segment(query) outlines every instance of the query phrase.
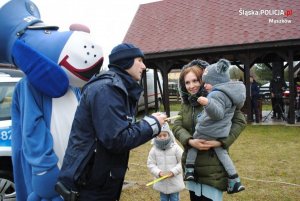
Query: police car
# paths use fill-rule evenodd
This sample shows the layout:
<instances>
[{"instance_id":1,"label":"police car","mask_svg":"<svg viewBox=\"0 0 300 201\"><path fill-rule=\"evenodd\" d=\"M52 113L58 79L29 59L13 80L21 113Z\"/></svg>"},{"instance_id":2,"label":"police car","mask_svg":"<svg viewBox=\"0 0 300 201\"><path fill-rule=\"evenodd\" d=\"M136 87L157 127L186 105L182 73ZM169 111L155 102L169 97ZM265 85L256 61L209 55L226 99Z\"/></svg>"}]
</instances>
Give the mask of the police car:
<instances>
[{"instance_id":1,"label":"police car","mask_svg":"<svg viewBox=\"0 0 300 201\"><path fill-rule=\"evenodd\" d=\"M12 163L11 158L11 109L12 97L16 83L23 77L23 73L21 71L12 69L0 69L0 200L16 200L15 189L13 179Z\"/></svg>"}]
</instances>

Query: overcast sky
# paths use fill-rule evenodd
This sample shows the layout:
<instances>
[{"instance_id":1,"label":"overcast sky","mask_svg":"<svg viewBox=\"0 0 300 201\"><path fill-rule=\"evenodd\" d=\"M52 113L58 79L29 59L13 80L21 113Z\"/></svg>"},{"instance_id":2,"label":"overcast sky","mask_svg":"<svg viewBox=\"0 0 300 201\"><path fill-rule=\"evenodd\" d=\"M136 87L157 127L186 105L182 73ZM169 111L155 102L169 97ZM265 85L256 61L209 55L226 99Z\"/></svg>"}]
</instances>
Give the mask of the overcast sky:
<instances>
[{"instance_id":1,"label":"overcast sky","mask_svg":"<svg viewBox=\"0 0 300 201\"><path fill-rule=\"evenodd\" d=\"M68 30L71 23L80 23L86 25L90 28L92 36L95 36L103 48L105 59L104 65L107 65L108 61L108 56L112 48L116 45L122 42L133 18L140 4L143 4L157 1L159 0L86 0L32 0L38 7L41 15L41 19L47 24L51 24L59 26L61 30Z\"/></svg>"}]
</instances>

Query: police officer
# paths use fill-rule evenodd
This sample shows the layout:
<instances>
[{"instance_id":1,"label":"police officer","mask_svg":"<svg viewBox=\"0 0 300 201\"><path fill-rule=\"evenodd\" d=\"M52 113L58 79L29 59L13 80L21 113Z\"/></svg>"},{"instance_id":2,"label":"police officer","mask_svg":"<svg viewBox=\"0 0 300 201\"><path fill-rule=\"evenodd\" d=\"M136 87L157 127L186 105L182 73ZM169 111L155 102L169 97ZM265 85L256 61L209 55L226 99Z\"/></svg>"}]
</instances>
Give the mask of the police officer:
<instances>
[{"instance_id":1,"label":"police officer","mask_svg":"<svg viewBox=\"0 0 300 201\"><path fill-rule=\"evenodd\" d=\"M136 107L142 91L142 87L137 83L141 78L143 72L146 68L143 62L144 55L140 49L131 44L124 43L113 48L109 57L109 71L97 76L92 79L84 86L80 103L76 111L68 144L58 182L57 189L60 194L64 196L65 200L95 201L97 200L114 201L119 200L126 171L128 168L129 153L131 149L143 144L153 138L160 133L161 125L166 121L166 115L157 113L145 117L139 121L135 120Z\"/></svg>"},{"instance_id":2,"label":"police officer","mask_svg":"<svg viewBox=\"0 0 300 201\"><path fill-rule=\"evenodd\" d=\"M272 106L273 110L273 114L272 118L276 118L276 116L278 120L284 117L282 116L284 112L283 107L283 93L287 88L287 86L284 80L278 75L277 77L271 80L269 90L270 88Z\"/></svg>"}]
</instances>

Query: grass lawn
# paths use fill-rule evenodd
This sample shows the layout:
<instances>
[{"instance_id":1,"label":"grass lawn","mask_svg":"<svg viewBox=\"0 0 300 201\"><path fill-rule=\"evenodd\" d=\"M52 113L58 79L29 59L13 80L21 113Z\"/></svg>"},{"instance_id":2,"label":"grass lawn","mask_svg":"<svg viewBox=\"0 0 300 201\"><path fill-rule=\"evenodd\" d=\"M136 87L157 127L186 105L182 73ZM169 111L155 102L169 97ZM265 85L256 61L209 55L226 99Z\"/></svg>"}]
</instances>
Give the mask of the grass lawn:
<instances>
[{"instance_id":1,"label":"grass lawn","mask_svg":"<svg viewBox=\"0 0 300 201\"><path fill-rule=\"evenodd\" d=\"M246 188L243 192L231 195L224 193L224 201L273 201L277 200L284 201L300 201L300 127L284 126L254 126L248 125L238 139L232 146L230 150L230 154L242 179L242 181ZM129 169L126 175L126 180L134 182L134 185L123 190L121 197L121 201L159 201L159 193L153 190L151 186L146 188L145 184L153 180L153 179L146 166L148 153L152 145L149 142L131 151L129 165ZM181 192L181 201L189 201L188 192L185 190Z\"/></svg>"}]
</instances>

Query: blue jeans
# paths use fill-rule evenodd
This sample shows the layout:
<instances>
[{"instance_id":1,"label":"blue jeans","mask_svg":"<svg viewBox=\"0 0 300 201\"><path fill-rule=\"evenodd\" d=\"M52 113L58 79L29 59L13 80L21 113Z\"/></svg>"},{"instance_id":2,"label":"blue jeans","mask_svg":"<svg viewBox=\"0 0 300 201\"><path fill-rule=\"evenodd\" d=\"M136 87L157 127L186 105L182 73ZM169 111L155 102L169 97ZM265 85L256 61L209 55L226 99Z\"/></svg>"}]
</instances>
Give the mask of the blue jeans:
<instances>
[{"instance_id":1,"label":"blue jeans","mask_svg":"<svg viewBox=\"0 0 300 201\"><path fill-rule=\"evenodd\" d=\"M178 201L180 200L179 196L179 192L175 192L177 193L168 194L160 193L160 201Z\"/></svg>"}]
</instances>

